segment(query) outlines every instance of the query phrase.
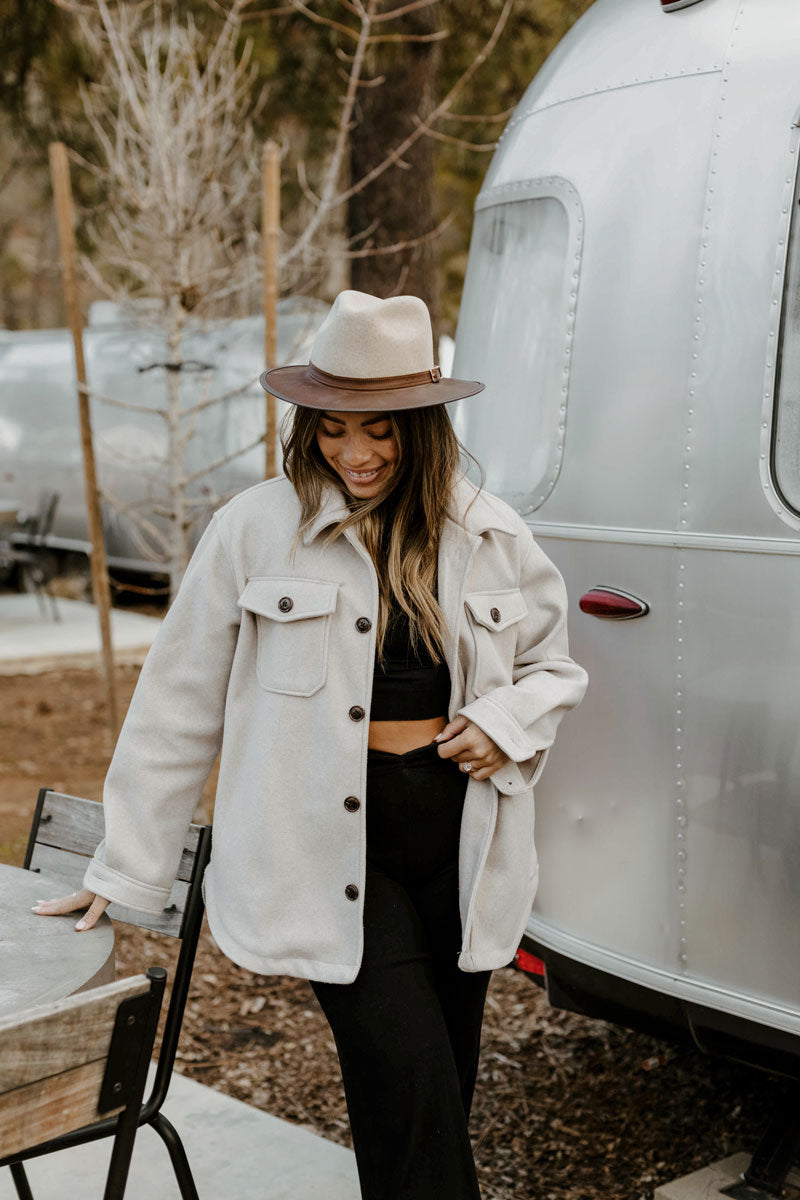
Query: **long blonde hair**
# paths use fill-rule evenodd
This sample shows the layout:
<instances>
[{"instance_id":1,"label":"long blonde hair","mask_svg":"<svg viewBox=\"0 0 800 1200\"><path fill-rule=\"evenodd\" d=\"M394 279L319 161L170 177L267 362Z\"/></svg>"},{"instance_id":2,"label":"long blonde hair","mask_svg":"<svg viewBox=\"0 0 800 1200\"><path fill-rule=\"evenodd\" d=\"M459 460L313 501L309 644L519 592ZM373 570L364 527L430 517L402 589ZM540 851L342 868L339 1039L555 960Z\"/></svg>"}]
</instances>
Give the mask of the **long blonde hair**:
<instances>
[{"instance_id":1,"label":"long blonde hair","mask_svg":"<svg viewBox=\"0 0 800 1200\"><path fill-rule=\"evenodd\" d=\"M300 500L301 514L294 551L303 532L319 512L324 488L332 483L338 486L347 500L349 515L334 525L325 540L326 544L341 536L347 528L354 527L375 564L379 587L379 608L376 643L381 664L391 596L409 618L412 649L424 645L436 663L442 661L446 622L435 593L439 544L446 517L450 516L452 488L459 466L461 451L468 454L458 441L443 405L387 413L400 453L385 487L375 497L361 501L346 492L341 480L324 459L315 437L322 410L294 405L281 424L284 472L292 483Z\"/></svg>"}]
</instances>

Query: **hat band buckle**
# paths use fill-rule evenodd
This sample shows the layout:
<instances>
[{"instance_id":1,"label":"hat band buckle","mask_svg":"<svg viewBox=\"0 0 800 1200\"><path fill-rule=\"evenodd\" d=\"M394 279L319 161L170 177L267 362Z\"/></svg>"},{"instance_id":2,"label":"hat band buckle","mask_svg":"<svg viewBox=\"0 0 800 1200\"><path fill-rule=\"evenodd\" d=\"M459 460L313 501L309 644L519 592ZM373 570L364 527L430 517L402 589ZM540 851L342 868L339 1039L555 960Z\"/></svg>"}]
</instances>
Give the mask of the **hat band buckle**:
<instances>
[{"instance_id":1,"label":"hat band buckle","mask_svg":"<svg viewBox=\"0 0 800 1200\"><path fill-rule=\"evenodd\" d=\"M380 377L352 377L336 375L326 371L309 361L306 370L308 377L318 383L337 388L353 391L386 391L435 383L442 379L441 368L437 365L429 369L411 373Z\"/></svg>"}]
</instances>

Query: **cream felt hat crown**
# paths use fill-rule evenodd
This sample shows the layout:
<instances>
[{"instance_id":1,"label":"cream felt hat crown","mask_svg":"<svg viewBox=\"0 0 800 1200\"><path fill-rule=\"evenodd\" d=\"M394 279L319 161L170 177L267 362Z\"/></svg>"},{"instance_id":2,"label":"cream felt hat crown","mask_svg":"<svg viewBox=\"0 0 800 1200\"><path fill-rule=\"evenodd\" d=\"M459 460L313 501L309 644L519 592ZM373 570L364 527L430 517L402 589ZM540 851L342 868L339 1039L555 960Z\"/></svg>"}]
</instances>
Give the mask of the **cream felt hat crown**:
<instances>
[{"instance_id":1,"label":"cream felt hat crown","mask_svg":"<svg viewBox=\"0 0 800 1200\"><path fill-rule=\"evenodd\" d=\"M434 359L432 329L428 307L420 298L406 295L383 299L354 290L340 291L314 338L308 365L275 367L262 373L259 380L264 390L299 406L346 411L388 411L447 403L483 391L484 383L443 377Z\"/></svg>"}]
</instances>

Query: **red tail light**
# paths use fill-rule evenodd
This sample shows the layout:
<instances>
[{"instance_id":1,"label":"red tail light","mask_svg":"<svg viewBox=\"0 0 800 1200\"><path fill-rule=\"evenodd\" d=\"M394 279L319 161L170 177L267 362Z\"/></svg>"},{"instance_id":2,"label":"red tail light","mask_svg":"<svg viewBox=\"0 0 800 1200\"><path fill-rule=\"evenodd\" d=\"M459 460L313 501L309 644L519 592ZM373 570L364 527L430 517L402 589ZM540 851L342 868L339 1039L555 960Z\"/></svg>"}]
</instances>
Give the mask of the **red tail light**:
<instances>
[{"instance_id":1,"label":"red tail light","mask_svg":"<svg viewBox=\"0 0 800 1200\"><path fill-rule=\"evenodd\" d=\"M615 619L630 619L646 615L649 611L649 605L644 601L630 594L608 587L596 586L582 596L579 601L580 610L590 615Z\"/></svg>"},{"instance_id":2,"label":"red tail light","mask_svg":"<svg viewBox=\"0 0 800 1200\"><path fill-rule=\"evenodd\" d=\"M514 964L517 968L542 980L545 978L545 965L543 961L526 950L519 948L516 953L514 959Z\"/></svg>"},{"instance_id":3,"label":"red tail light","mask_svg":"<svg viewBox=\"0 0 800 1200\"><path fill-rule=\"evenodd\" d=\"M669 12L684 8L699 2L699 0L660 0L663 12Z\"/></svg>"}]
</instances>

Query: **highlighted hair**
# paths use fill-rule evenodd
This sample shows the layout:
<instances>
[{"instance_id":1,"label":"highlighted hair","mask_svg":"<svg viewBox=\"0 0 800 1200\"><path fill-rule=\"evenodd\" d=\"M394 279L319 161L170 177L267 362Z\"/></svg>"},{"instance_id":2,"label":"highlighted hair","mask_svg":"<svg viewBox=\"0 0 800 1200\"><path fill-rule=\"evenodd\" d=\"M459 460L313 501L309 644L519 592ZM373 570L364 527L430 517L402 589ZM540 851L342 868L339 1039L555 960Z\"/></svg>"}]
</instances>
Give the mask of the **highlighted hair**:
<instances>
[{"instance_id":1,"label":"highlighted hair","mask_svg":"<svg viewBox=\"0 0 800 1200\"><path fill-rule=\"evenodd\" d=\"M347 491L339 475L329 467L318 446L316 432L322 414L321 410L294 405L281 422L283 469L298 494L302 513L292 552L296 549L303 532L319 513L324 489L332 484L342 490L350 512L329 531L324 544L337 540L347 528L354 528L375 564L379 588L379 608L376 643L381 664L391 596L409 618L412 649L424 645L436 663L442 661L447 624L436 596L438 549L446 517L456 518L451 509L452 489L460 464L460 452L472 457L458 441L443 405L387 413L399 452L394 468L381 491L369 500L359 500Z\"/></svg>"}]
</instances>

